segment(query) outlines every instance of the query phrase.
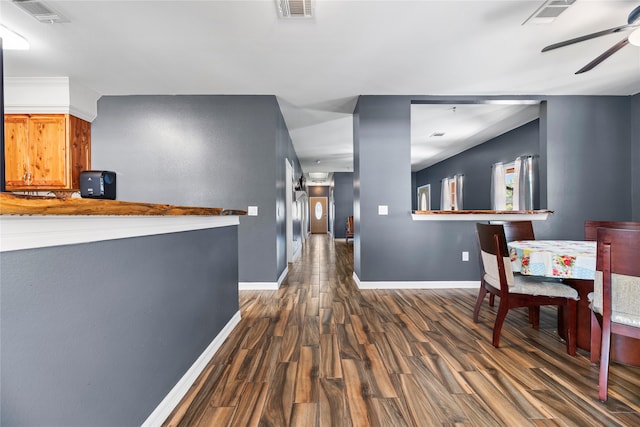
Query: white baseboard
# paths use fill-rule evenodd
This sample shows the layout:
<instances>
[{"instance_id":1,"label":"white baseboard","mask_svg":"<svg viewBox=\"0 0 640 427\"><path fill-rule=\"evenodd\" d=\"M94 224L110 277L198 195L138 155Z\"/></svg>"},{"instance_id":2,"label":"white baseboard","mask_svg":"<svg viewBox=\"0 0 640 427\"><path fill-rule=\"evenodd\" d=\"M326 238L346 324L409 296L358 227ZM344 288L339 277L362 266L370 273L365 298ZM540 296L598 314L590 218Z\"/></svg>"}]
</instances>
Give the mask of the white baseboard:
<instances>
[{"instance_id":1,"label":"white baseboard","mask_svg":"<svg viewBox=\"0 0 640 427\"><path fill-rule=\"evenodd\" d=\"M279 288L286 277L288 273L288 265L287 265L278 279L277 286Z\"/></svg>"},{"instance_id":2,"label":"white baseboard","mask_svg":"<svg viewBox=\"0 0 640 427\"><path fill-rule=\"evenodd\" d=\"M238 289L241 291L250 291L259 290L257 291L266 290L278 290L280 286L286 277L288 273L288 265L282 273L279 278L277 282L238 282Z\"/></svg>"},{"instance_id":3,"label":"white baseboard","mask_svg":"<svg viewBox=\"0 0 640 427\"><path fill-rule=\"evenodd\" d=\"M241 314L238 310L225 326L172 389L149 416L142 425L142 427L151 427L160 426L169 416L189 390L200 374L206 367L209 362L235 327L241 321Z\"/></svg>"},{"instance_id":4,"label":"white baseboard","mask_svg":"<svg viewBox=\"0 0 640 427\"><path fill-rule=\"evenodd\" d=\"M252 291L256 290L260 291L265 290L278 290L278 282L239 282L238 287L239 291Z\"/></svg>"},{"instance_id":5,"label":"white baseboard","mask_svg":"<svg viewBox=\"0 0 640 427\"><path fill-rule=\"evenodd\" d=\"M478 289L480 285L480 281L365 281L361 281L354 271L353 278L359 289Z\"/></svg>"}]
</instances>

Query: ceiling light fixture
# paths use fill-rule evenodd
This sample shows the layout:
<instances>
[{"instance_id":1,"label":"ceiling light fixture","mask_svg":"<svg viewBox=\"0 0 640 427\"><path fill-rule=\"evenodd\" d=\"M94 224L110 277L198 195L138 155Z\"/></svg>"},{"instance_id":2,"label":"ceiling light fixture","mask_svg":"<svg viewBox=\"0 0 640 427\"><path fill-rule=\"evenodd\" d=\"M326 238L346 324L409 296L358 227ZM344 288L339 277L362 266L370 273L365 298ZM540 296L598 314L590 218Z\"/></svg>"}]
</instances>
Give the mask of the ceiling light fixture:
<instances>
[{"instance_id":1,"label":"ceiling light fixture","mask_svg":"<svg viewBox=\"0 0 640 427\"><path fill-rule=\"evenodd\" d=\"M30 45L26 38L17 33L12 30L1 24L0 25L0 38L2 38L2 50L28 50L30 47Z\"/></svg>"},{"instance_id":2,"label":"ceiling light fixture","mask_svg":"<svg viewBox=\"0 0 640 427\"><path fill-rule=\"evenodd\" d=\"M315 181L318 180L324 180L328 178L328 173L326 172L309 172L309 174L308 174L311 179Z\"/></svg>"}]
</instances>

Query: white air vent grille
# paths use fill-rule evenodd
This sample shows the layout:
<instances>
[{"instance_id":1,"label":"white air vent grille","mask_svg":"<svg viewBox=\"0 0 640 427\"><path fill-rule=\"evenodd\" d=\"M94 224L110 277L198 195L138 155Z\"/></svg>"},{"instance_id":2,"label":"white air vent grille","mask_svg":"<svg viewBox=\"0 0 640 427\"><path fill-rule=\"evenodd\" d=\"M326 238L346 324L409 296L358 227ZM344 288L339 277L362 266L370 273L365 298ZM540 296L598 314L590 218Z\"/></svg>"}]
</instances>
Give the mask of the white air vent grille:
<instances>
[{"instance_id":1,"label":"white air vent grille","mask_svg":"<svg viewBox=\"0 0 640 427\"><path fill-rule=\"evenodd\" d=\"M40 22L49 24L56 23L64 23L69 22L69 20L41 1L33 0L13 0L13 3L20 8Z\"/></svg>"},{"instance_id":2,"label":"white air vent grille","mask_svg":"<svg viewBox=\"0 0 640 427\"><path fill-rule=\"evenodd\" d=\"M572 5L576 0L547 0L522 24L547 24L553 22L558 16Z\"/></svg>"},{"instance_id":3,"label":"white air vent grille","mask_svg":"<svg viewBox=\"0 0 640 427\"><path fill-rule=\"evenodd\" d=\"M282 18L311 18L313 15L313 0L276 0L277 5L279 14Z\"/></svg>"}]
</instances>

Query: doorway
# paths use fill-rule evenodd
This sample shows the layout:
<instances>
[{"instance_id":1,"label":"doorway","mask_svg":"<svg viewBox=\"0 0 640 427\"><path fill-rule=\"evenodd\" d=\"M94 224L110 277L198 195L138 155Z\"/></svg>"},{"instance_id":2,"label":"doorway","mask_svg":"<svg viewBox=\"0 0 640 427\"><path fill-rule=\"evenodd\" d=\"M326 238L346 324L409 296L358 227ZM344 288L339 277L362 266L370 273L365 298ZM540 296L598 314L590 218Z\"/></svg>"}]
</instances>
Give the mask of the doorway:
<instances>
[{"instance_id":1,"label":"doorway","mask_svg":"<svg viewBox=\"0 0 640 427\"><path fill-rule=\"evenodd\" d=\"M312 234L325 234L328 232L327 209L328 200L327 197L310 197L310 226Z\"/></svg>"}]
</instances>

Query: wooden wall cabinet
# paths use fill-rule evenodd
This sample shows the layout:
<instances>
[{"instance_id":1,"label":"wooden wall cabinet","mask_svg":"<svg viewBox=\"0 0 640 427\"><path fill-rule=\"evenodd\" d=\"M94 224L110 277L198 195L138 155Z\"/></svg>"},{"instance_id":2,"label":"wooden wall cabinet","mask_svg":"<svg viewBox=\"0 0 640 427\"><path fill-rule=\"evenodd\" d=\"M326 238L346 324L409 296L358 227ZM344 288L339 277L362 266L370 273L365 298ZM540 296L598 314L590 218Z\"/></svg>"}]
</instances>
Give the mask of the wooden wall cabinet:
<instances>
[{"instance_id":1,"label":"wooden wall cabinet","mask_svg":"<svg viewBox=\"0 0 640 427\"><path fill-rule=\"evenodd\" d=\"M68 114L8 114L4 116L5 136L5 175L6 189L10 191L67 190L79 190L79 175L82 170L90 170L91 164L90 148L91 144L91 123Z\"/></svg>"}]
</instances>

